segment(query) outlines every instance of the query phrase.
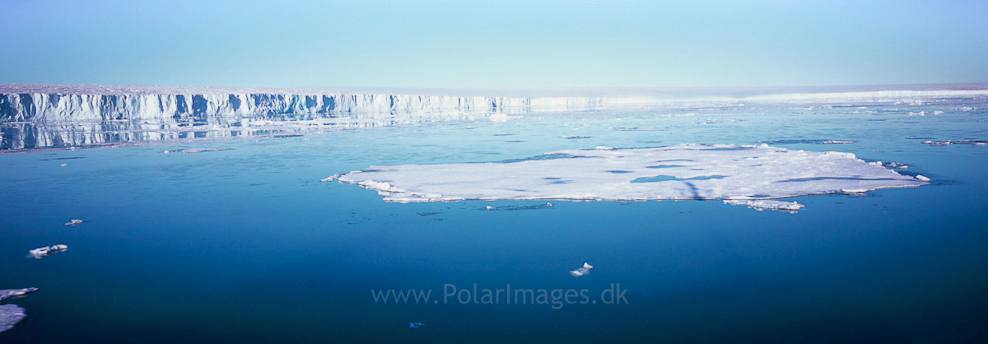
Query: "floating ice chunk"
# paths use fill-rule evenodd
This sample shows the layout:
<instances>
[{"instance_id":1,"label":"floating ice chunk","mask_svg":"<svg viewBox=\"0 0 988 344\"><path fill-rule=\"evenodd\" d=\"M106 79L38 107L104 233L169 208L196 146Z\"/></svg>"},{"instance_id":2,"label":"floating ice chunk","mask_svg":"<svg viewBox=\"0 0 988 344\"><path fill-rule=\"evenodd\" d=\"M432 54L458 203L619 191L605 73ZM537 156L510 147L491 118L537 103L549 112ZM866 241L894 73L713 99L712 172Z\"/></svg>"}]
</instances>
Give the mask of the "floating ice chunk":
<instances>
[{"instance_id":1,"label":"floating ice chunk","mask_svg":"<svg viewBox=\"0 0 988 344\"><path fill-rule=\"evenodd\" d=\"M62 167L67 167L68 165L67 163L63 163L59 166Z\"/></svg>"},{"instance_id":2,"label":"floating ice chunk","mask_svg":"<svg viewBox=\"0 0 988 344\"><path fill-rule=\"evenodd\" d=\"M988 145L988 141L982 140L963 140L953 141L949 140L945 141L931 141L923 141L920 143L928 144L932 146L946 146L956 144L965 144L977 146L984 146Z\"/></svg>"},{"instance_id":3,"label":"floating ice chunk","mask_svg":"<svg viewBox=\"0 0 988 344\"><path fill-rule=\"evenodd\" d=\"M12 305L0 305L0 332L8 330L26 317L25 310L19 306L10 304ZM37 288L25 288L21 289L10 289L0 290L0 301L15 297L19 297L37 291Z\"/></svg>"},{"instance_id":4,"label":"floating ice chunk","mask_svg":"<svg viewBox=\"0 0 988 344\"><path fill-rule=\"evenodd\" d=\"M723 202L726 204L743 206L760 211L767 210L773 210L786 211L791 213L795 213L805 206L796 202L790 202L770 200L724 200Z\"/></svg>"},{"instance_id":5,"label":"floating ice chunk","mask_svg":"<svg viewBox=\"0 0 988 344\"><path fill-rule=\"evenodd\" d=\"M26 317L25 310L17 305L9 304L11 305L0 305L0 332L8 330L14 327L15 325Z\"/></svg>"},{"instance_id":6,"label":"floating ice chunk","mask_svg":"<svg viewBox=\"0 0 988 344\"><path fill-rule=\"evenodd\" d=\"M607 147L553 152L544 156L558 157L551 159L524 159L499 162L420 165L373 166L367 170L348 172L337 179L343 183L355 184L377 191L389 202L454 201L463 200L603 200L607 201L725 199L773 199L846 191L864 192L877 189L927 186L928 181L900 174L879 164L869 164L850 153L791 150L764 145L755 146L681 144L673 146L653 148L620 149ZM661 165L661 169L649 168Z\"/></svg>"},{"instance_id":7,"label":"floating ice chunk","mask_svg":"<svg viewBox=\"0 0 988 344\"><path fill-rule=\"evenodd\" d=\"M29 253L35 257L36 259L40 259L52 253L59 252L67 250L67 245L62 244L58 244L52 246L42 247L30 250Z\"/></svg>"},{"instance_id":8,"label":"floating ice chunk","mask_svg":"<svg viewBox=\"0 0 988 344\"><path fill-rule=\"evenodd\" d=\"M702 122L696 122L693 124L698 124L707 125L725 123L731 123L736 122L739 120L731 119L708 119Z\"/></svg>"},{"instance_id":9,"label":"floating ice chunk","mask_svg":"<svg viewBox=\"0 0 988 344\"><path fill-rule=\"evenodd\" d=\"M23 296L30 293L36 292L39 288L30 287L32 288L14 289L8 289L0 290L0 302L10 298Z\"/></svg>"},{"instance_id":10,"label":"floating ice chunk","mask_svg":"<svg viewBox=\"0 0 988 344\"><path fill-rule=\"evenodd\" d=\"M84 221L80 219L72 219L68 222L64 224L67 226L74 226L83 223Z\"/></svg>"},{"instance_id":11,"label":"floating ice chunk","mask_svg":"<svg viewBox=\"0 0 988 344\"><path fill-rule=\"evenodd\" d=\"M221 151L232 150L232 148L188 148L190 149L172 150L166 150L162 152L166 154L173 153L183 153L187 154L192 153L197 153L210 152Z\"/></svg>"},{"instance_id":12,"label":"floating ice chunk","mask_svg":"<svg viewBox=\"0 0 988 344\"><path fill-rule=\"evenodd\" d=\"M486 206L485 209L495 211L508 211L531 210L536 210L547 209L553 207L553 204L548 202L544 204L531 205L527 206L510 205L506 206Z\"/></svg>"},{"instance_id":13,"label":"floating ice chunk","mask_svg":"<svg viewBox=\"0 0 988 344\"><path fill-rule=\"evenodd\" d=\"M929 182L931 179L925 176L916 174L915 178L922 181Z\"/></svg>"},{"instance_id":14,"label":"floating ice chunk","mask_svg":"<svg viewBox=\"0 0 988 344\"><path fill-rule=\"evenodd\" d=\"M570 274L575 277L579 277L584 276L589 274L591 269L594 267L587 262L584 262L583 266L579 268L576 270L570 271Z\"/></svg>"},{"instance_id":15,"label":"floating ice chunk","mask_svg":"<svg viewBox=\"0 0 988 344\"><path fill-rule=\"evenodd\" d=\"M335 174L320 180L322 182L331 182L337 179L342 175L340 174Z\"/></svg>"},{"instance_id":16,"label":"floating ice chunk","mask_svg":"<svg viewBox=\"0 0 988 344\"><path fill-rule=\"evenodd\" d=\"M416 322L410 322L409 325L409 329L418 329L425 326L425 324L424 323Z\"/></svg>"}]
</instances>

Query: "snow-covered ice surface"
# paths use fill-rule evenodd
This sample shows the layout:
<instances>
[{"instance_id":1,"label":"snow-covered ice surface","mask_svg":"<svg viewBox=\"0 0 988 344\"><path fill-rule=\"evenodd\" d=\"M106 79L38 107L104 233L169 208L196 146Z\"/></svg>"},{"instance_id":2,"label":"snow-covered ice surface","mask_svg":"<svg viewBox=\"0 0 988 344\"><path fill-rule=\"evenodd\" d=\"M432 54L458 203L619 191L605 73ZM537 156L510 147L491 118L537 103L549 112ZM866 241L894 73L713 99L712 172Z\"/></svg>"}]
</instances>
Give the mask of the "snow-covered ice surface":
<instances>
[{"instance_id":1,"label":"snow-covered ice surface","mask_svg":"<svg viewBox=\"0 0 988 344\"><path fill-rule=\"evenodd\" d=\"M861 192L884 188L911 187L926 185L927 181L899 174L878 164L869 164L850 153L791 150L764 145L681 144L656 148L619 149L604 147L546 153L545 158L505 162L417 165L376 166L337 177L341 182L359 185L379 192L386 201L403 202L478 200L603 200L608 201L762 199L781 198L846 191Z\"/></svg>"}]
</instances>

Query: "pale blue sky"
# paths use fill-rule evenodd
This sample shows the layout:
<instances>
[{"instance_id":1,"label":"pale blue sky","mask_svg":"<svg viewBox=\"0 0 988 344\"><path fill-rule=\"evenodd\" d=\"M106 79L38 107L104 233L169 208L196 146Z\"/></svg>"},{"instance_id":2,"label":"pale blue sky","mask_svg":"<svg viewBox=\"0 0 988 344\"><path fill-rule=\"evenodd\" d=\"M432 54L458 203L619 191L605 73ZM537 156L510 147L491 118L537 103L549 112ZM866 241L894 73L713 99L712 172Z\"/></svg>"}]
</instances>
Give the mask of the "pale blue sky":
<instances>
[{"instance_id":1,"label":"pale blue sky","mask_svg":"<svg viewBox=\"0 0 988 344\"><path fill-rule=\"evenodd\" d=\"M212 1L4 0L0 32L0 83L73 83L280 87L527 88L774 86L988 82L988 1L623 1L619 0L533 1Z\"/></svg>"}]
</instances>

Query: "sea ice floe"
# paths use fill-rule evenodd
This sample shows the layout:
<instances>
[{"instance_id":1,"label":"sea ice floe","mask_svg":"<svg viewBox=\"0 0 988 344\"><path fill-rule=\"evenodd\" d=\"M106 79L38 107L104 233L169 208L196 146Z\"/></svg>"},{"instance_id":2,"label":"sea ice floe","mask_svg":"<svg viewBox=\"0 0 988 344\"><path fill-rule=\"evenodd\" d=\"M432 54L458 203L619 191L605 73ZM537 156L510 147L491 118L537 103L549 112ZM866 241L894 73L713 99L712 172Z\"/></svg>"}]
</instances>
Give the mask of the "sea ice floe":
<instances>
[{"instance_id":1,"label":"sea ice floe","mask_svg":"<svg viewBox=\"0 0 988 344\"><path fill-rule=\"evenodd\" d=\"M770 146L681 144L667 147L621 149L606 147L552 152L545 154L555 158L535 158L501 162L419 165L372 166L368 169L346 173L338 177L339 182L359 185L376 191L390 202L454 201L467 200L598 200L621 201L672 200L750 200L785 198L815 194L870 191L875 189L926 186L928 181L898 173L879 164L869 164L851 153L790 150Z\"/></svg>"},{"instance_id":2,"label":"sea ice floe","mask_svg":"<svg viewBox=\"0 0 988 344\"><path fill-rule=\"evenodd\" d=\"M763 141L759 141L760 143L775 144L852 144L856 141L846 140L833 140L811 139L781 139L779 140Z\"/></svg>"},{"instance_id":3,"label":"sea ice floe","mask_svg":"<svg viewBox=\"0 0 988 344\"><path fill-rule=\"evenodd\" d=\"M590 269L594 269L592 268L594 267L587 262L584 262L583 266L579 268L576 270L570 271L570 274L574 277L579 277L587 275L590 273Z\"/></svg>"},{"instance_id":4,"label":"sea ice floe","mask_svg":"<svg viewBox=\"0 0 988 344\"><path fill-rule=\"evenodd\" d=\"M531 210L536 210L547 209L553 207L553 203L549 202L544 204L528 205L523 206L521 205L494 206L487 205L484 210L497 211L508 211Z\"/></svg>"},{"instance_id":5,"label":"sea ice floe","mask_svg":"<svg viewBox=\"0 0 988 344\"><path fill-rule=\"evenodd\" d=\"M988 145L988 141L984 140L961 140L953 141L949 140L943 141L934 141L928 140L920 142L926 144L933 146L945 146L957 144L965 144L977 146L984 146Z\"/></svg>"},{"instance_id":6,"label":"sea ice floe","mask_svg":"<svg viewBox=\"0 0 988 344\"><path fill-rule=\"evenodd\" d=\"M11 305L0 305L0 332L8 330L26 317L25 310L17 305L9 304ZM9 298L22 296L39 290L36 288L24 288L22 289L10 289L0 290L0 302Z\"/></svg>"},{"instance_id":7,"label":"sea ice floe","mask_svg":"<svg viewBox=\"0 0 988 344\"><path fill-rule=\"evenodd\" d=\"M68 222L64 224L67 226L74 226L83 223L84 221L80 219L72 219Z\"/></svg>"},{"instance_id":8,"label":"sea ice floe","mask_svg":"<svg viewBox=\"0 0 988 344\"><path fill-rule=\"evenodd\" d=\"M172 150L166 150L162 152L166 154L173 153L185 153L183 154L196 153L210 152L221 151L232 150L232 148L188 148L190 149Z\"/></svg>"},{"instance_id":9,"label":"sea ice floe","mask_svg":"<svg viewBox=\"0 0 988 344\"><path fill-rule=\"evenodd\" d=\"M2 332L11 329L15 325L26 317L25 310L17 305L9 304L11 305L0 305L0 332Z\"/></svg>"},{"instance_id":10,"label":"sea ice floe","mask_svg":"<svg viewBox=\"0 0 988 344\"><path fill-rule=\"evenodd\" d=\"M777 210L795 213L805 206L794 201L790 202L771 200L724 200L723 202L726 204L743 206L760 211L767 210Z\"/></svg>"},{"instance_id":11,"label":"sea ice floe","mask_svg":"<svg viewBox=\"0 0 988 344\"><path fill-rule=\"evenodd\" d=\"M36 292L39 288L30 287L32 288L14 289L8 289L0 290L0 302L10 298L23 296L30 293Z\"/></svg>"},{"instance_id":12,"label":"sea ice floe","mask_svg":"<svg viewBox=\"0 0 988 344\"><path fill-rule=\"evenodd\" d=\"M52 253L59 252L67 250L67 245L61 244L51 245L53 246L42 247L30 250L29 253L37 259L40 259Z\"/></svg>"}]
</instances>

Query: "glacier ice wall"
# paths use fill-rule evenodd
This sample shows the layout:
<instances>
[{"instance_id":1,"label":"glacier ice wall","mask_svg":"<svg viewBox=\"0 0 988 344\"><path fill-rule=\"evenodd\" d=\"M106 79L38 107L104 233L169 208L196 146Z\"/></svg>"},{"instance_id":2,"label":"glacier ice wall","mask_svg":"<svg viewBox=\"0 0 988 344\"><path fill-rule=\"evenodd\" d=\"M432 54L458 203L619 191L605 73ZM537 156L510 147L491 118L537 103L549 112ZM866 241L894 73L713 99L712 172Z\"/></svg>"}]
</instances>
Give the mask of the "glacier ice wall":
<instances>
[{"instance_id":1,"label":"glacier ice wall","mask_svg":"<svg viewBox=\"0 0 988 344\"><path fill-rule=\"evenodd\" d=\"M109 143L178 140L194 138L216 138L324 131L438 121L483 119L499 115L539 112L596 110L606 106L604 97L521 97L380 93L360 93L311 90L138 86L53 85L0 84L0 149L91 146Z\"/></svg>"},{"instance_id":2,"label":"glacier ice wall","mask_svg":"<svg viewBox=\"0 0 988 344\"><path fill-rule=\"evenodd\" d=\"M234 88L164 86L0 84L0 150L51 147L62 148L133 142L139 142L304 133L415 123L456 120L503 119L508 115L624 109L640 109L646 107L702 106L714 104L760 103L920 102L927 98L988 97L988 85L965 86L960 89L922 88L918 90L848 89L793 93L789 90L667 91L655 90L567 91L515 93L511 96L492 96L476 91L474 95L428 94L413 94L398 92L349 92L303 89ZM491 93L511 94L508 90Z\"/></svg>"},{"instance_id":3,"label":"glacier ice wall","mask_svg":"<svg viewBox=\"0 0 988 344\"><path fill-rule=\"evenodd\" d=\"M266 119L277 118L310 119L314 117L338 117L354 114L377 115L396 115L466 113L477 114L506 113L521 113L539 111L593 110L605 106L603 97L510 97L386 94L326 93L289 94L281 93L201 93L166 94L141 93L106 94L13 93L0 93L0 122L42 121L99 121L122 120L191 120L208 121L215 119L244 118Z\"/></svg>"}]
</instances>

